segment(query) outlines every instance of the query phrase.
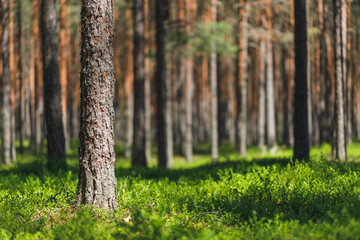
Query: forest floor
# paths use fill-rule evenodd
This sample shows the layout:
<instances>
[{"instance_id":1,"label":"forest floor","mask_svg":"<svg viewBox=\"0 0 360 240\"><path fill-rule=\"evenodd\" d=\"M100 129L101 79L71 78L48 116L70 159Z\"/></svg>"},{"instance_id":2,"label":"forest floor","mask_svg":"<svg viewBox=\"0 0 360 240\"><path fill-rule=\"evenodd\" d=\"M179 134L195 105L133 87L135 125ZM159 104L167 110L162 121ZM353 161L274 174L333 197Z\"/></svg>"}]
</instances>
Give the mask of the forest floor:
<instances>
[{"instance_id":1,"label":"forest floor","mask_svg":"<svg viewBox=\"0 0 360 240\"><path fill-rule=\"evenodd\" d=\"M194 162L190 164L180 157L176 157L173 170L158 169L155 164L156 154L154 150L153 158L154 162L149 168L131 169L129 160L118 158L116 170L117 179L118 211L112 215L92 208L75 209L73 202L76 192L77 183L78 159L75 144L68 154L68 171L49 172L46 167L46 157L27 153L18 156L18 162L9 166L0 166L0 239L360 239L360 143L353 143L348 147L349 161L345 165L328 161L331 148L327 144L311 150L312 160L308 163L297 163L294 167L289 164L292 151L288 149L281 149L272 156L263 154L256 148L249 149L247 158L241 158L236 154L233 146L222 145L220 161L215 165L210 165L209 146L203 145L195 150ZM115 149L120 157L123 148L119 147Z\"/></svg>"}]
</instances>

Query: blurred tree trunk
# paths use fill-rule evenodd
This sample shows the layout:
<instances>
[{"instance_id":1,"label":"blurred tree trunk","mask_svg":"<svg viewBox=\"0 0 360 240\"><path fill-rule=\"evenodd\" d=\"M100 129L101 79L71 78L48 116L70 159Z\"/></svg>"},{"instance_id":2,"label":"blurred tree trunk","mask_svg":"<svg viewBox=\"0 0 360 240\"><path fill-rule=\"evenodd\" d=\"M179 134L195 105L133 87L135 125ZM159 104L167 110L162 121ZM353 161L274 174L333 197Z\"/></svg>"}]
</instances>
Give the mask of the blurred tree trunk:
<instances>
[{"instance_id":1,"label":"blurred tree trunk","mask_svg":"<svg viewBox=\"0 0 360 240\"><path fill-rule=\"evenodd\" d=\"M259 60L260 61L259 66L259 98L258 119L258 140L259 140L258 144L261 149L264 149L265 145L265 122L266 106L265 85L265 59L266 45L265 40L261 39L260 41Z\"/></svg>"},{"instance_id":2,"label":"blurred tree trunk","mask_svg":"<svg viewBox=\"0 0 360 240\"><path fill-rule=\"evenodd\" d=\"M10 84L10 93L11 115L11 122L10 126L11 136L11 160L14 162L16 159L15 135L16 134L15 117L16 100L15 97L16 80L15 63L14 41L14 2L13 0L9 0L9 62Z\"/></svg>"},{"instance_id":3,"label":"blurred tree trunk","mask_svg":"<svg viewBox=\"0 0 360 240\"><path fill-rule=\"evenodd\" d=\"M353 135L352 116L352 107L353 105L352 98L353 100L352 91L354 87L353 81L354 81L351 77L351 23L351 0L346 0L346 5L347 3L346 10L346 27L347 31L346 42L346 82L347 86L346 95L347 99L346 100L346 120L347 118L346 125L346 141L347 143L351 143Z\"/></svg>"},{"instance_id":4,"label":"blurred tree trunk","mask_svg":"<svg viewBox=\"0 0 360 240\"><path fill-rule=\"evenodd\" d=\"M133 2L134 6L133 22L134 32L134 100L134 119L133 128L134 126L133 135L132 162L132 167L146 166L148 161L146 158L145 119L145 60L144 50L145 46L144 29L144 0L137 0Z\"/></svg>"},{"instance_id":5,"label":"blurred tree trunk","mask_svg":"<svg viewBox=\"0 0 360 240\"><path fill-rule=\"evenodd\" d=\"M218 128L218 117L217 106L218 102L217 89L218 88L217 83L217 60L216 47L215 42L211 43L210 66L210 74L211 96L211 155L213 164L218 161ZM210 0L211 5L210 7L211 15L211 20L213 24L217 22L217 0Z\"/></svg>"},{"instance_id":6,"label":"blurred tree trunk","mask_svg":"<svg viewBox=\"0 0 360 240\"><path fill-rule=\"evenodd\" d=\"M185 155L187 162L192 162L193 148L193 121L192 117L193 111L193 105L192 101L193 99L194 85L194 81L193 77L194 73L194 61L192 57L188 56L186 60L186 90L185 94L186 104L186 131L184 147L185 151ZM192 32L195 29L197 5L196 1L192 0L186 0L186 30L188 34Z\"/></svg>"},{"instance_id":7,"label":"blurred tree trunk","mask_svg":"<svg viewBox=\"0 0 360 240\"><path fill-rule=\"evenodd\" d=\"M11 164L11 117L10 94L10 80L9 57L9 9L8 0L1 0L1 13L2 35L1 41L2 57L2 111L2 123L1 154L2 164Z\"/></svg>"},{"instance_id":8,"label":"blurred tree trunk","mask_svg":"<svg viewBox=\"0 0 360 240\"><path fill-rule=\"evenodd\" d=\"M294 153L293 160L309 160L309 152L308 109L308 99L307 63L307 35L306 12L306 0L294 0L295 26L295 77L294 100Z\"/></svg>"},{"instance_id":9,"label":"blurred tree trunk","mask_svg":"<svg viewBox=\"0 0 360 240\"><path fill-rule=\"evenodd\" d=\"M131 0L126 0L125 7L125 33L124 31L125 37L125 60L126 58L125 65L125 96L126 100L125 109L126 126L125 131L126 131L125 138L125 158L131 158L131 149L133 134L133 126L134 106L134 102L133 87L134 83L133 62L133 44L131 36Z\"/></svg>"},{"instance_id":10,"label":"blurred tree trunk","mask_svg":"<svg viewBox=\"0 0 360 240\"><path fill-rule=\"evenodd\" d=\"M149 55L150 51L150 39L149 34L150 30L149 17L149 0L144 0L144 27L145 49L144 48L145 55L145 151L146 159L150 164L151 158L151 104L151 78L150 73L151 69L150 64L150 59Z\"/></svg>"},{"instance_id":11,"label":"blurred tree trunk","mask_svg":"<svg viewBox=\"0 0 360 240\"><path fill-rule=\"evenodd\" d=\"M239 0L239 7L238 13L239 29L238 36L239 44L237 74L237 129L239 141L238 150L241 155L244 156L246 155L247 141L247 135L248 127L247 129L248 105L248 76L247 72L248 68L248 15L249 8L248 10L247 0Z\"/></svg>"},{"instance_id":12,"label":"blurred tree trunk","mask_svg":"<svg viewBox=\"0 0 360 240\"><path fill-rule=\"evenodd\" d=\"M326 58L327 58L325 63L326 67L325 86L325 100L324 109L325 113L324 121L324 126L322 130L323 136L323 142L328 142L332 140L332 133L328 129L332 129L333 125L335 105L335 79L334 52L333 42L331 28L331 24L324 24L324 40L326 48ZM323 4L324 8L324 23L329 23L331 20L329 10L329 6L328 1L324 0Z\"/></svg>"},{"instance_id":13,"label":"blurred tree trunk","mask_svg":"<svg viewBox=\"0 0 360 240\"><path fill-rule=\"evenodd\" d=\"M82 40L81 62L82 66L80 82L81 82L81 116L80 147L79 151L80 159L79 180L77 194L75 201L77 205L83 204L90 205L110 211L115 211L117 206L115 169L114 132L114 125L113 90L115 81L114 77L113 58L113 6L111 0L82 0L81 28Z\"/></svg>"},{"instance_id":14,"label":"blurred tree trunk","mask_svg":"<svg viewBox=\"0 0 360 240\"><path fill-rule=\"evenodd\" d=\"M171 101L171 79L168 75L171 73L167 73L167 68L165 58L165 30L164 23L167 18L167 10L168 4L167 0L156 0L156 45L157 49L156 58L156 72L157 94L157 123L158 153L159 167L171 168L173 164L173 151L172 134Z\"/></svg>"},{"instance_id":15,"label":"blurred tree trunk","mask_svg":"<svg viewBox=\"0 0 360 240\"><path fill-rule=\"evenodd\" d=\"M66 21L69 21L68 16L67 12L68 12L67 0L60 0L60 72L61 94L62 115L62 119L64 130L65 140L65 144L66 150L69 146L69 140L67 128L67 83L67 56L68 52L67 37L67 26Z\"/></svg>"},{"instance_id":16,"label":"blurred tree trunk","mask_svg":"<svg viewBox=\"0 0 360 240\"><path fill-rule=\"evenodd\" d=\"M29 106L30 112L29 110L30 116L30 148L33 152L37 150L36 134L36 102L35 81L36 77L35 70L36 42L37 38L38 15L38 0L34 0L31 5L30 14L31 21L30 22L29 50L29 89L30 87L29 96Z\"/></svg>"},{"instance_id":17,"label":"blurred tree trunk","mask_svg":"<svg viewBox=\"0 0 360 240\"><path fill-rule=\"evenodd\" d=\"M347 157L346 149L345 128L344 98L347 98L344 94L345 90L346 72L346 17L346 10L347 4L346 0L334 0L334 18L335 42L334 46L335 58L335 63L336 67L335 72L336 81L335 96L335 107L334 118L333 137L332 154L333 158L341 161L345 161Z\"/></svg>"},{"instance_id":18,"label":"blurred tree trunk","mask_svg":"<svg viewBox=\"0 0 360 240\"><path fill-rule=\"evenodd\" d=\"M267 66L266 77L266 109L267 109L266 113L267 126L266 124L267 134L267 146L271 147L275 147L277 143L276 138L276 134L275 103L274 81L273 68L273 54L272 31L272 9L271 0L266 0L266 10L265 14L266 18L266 28L267 32L266 49L266 62Z\"/></svg>"},{"instance_id":19,"label":"blurred tree trunk","mask_svg":"<svg viewBox=\"0 0 360 240\"><path fill-rule=\"evenodd\" d=\"M19 83L19 94L18 123L18 129L19 141L20 147L18 152L23 153L24 150L24 146L23 142L24 138L25 114L25 103L24 99L25 95L24 85L24 80L22 76L23 71L22 62L22 19L21 14L22 16L22 10L21 12L22 7L21 0L17 0L17 20L18 24L17 35L17 50L18 54L17 63L18 70L17 68Z\"/></svg>"},{"instance_id":20,"label":"blurred tree trunk","mask_svg":"<svg viewBox=\"0 0 360 240\"><path fill-rule=\"evenodd\" d=\"M61 94L61 87L59 69L59 41L57 31L57 26L56 5L55 1L49 0L42 0L41 12L42 22L42 39L43 59L44 93L44 108L46 128L48 166L53 169L66 168L65 151L65 141L62 115Z\"/></svg>"}]
</instances>

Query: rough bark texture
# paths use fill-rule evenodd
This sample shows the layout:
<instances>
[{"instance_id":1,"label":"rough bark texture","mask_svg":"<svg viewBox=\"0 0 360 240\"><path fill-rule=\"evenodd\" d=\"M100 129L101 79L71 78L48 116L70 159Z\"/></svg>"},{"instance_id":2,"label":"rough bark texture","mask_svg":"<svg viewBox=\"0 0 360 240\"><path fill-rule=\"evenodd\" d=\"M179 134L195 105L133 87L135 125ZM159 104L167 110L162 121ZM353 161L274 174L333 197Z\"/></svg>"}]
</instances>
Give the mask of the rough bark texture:
<instances>
[{"instance_id":1,"label":"rough bark texture","mask_svg":"<svg viewBox=\"0 0 360 240\"><path fill-rule=\"evenodd\" d=\"M113 50L113 7L112 0L82 0L81 22L82 30L82 48L81 61L82 67L80 80L81 88L81 110L80 145L79 153L80 157L79 179L76 200L77 205L82 204L91 205L111 211L115 211L117 206L116 191L115 164L114 137L114 119L113 94L114 83Z\"/></svg>"},{"instance_id":2,"label":"rough bark texture","mask_svg":"<svg viewBox=\"0 0 360 240\"><path fill-rule=\"evenodd\" d=\"M217 82L217 61L216 46L213 42L211 47L210 62L210 75L211 97L211 149L212 163L216 163L218 160L218 116L217 118L218 112L218 108L217 106L218 102L217 87L218 89ZM217 19L217 0L211 0L211 21L216 23Z\"/></svg>"},{"instance_id":3,"label":"rough bark texture","mask_svg":"<svg viewBox=\"0 0 360 240\"><path fill-rule=\"evenodd\" d=\"M59 167L66 168L65 153L65 142L62 118L60 83L59 66L59 43L57 31L56 4L55 0L42 0L42 35L43 55L44 97L44 102L45 104L44 109L47 132L47 146L48 166L55 169Z\"/></svg>"},{"instance_id":4,"label":"rough bark texture","mask_svg":"<svg viewBox=\"0 0 360 240\"><path fill-rule=\"evenodd\" d=\"M346 73L346 0L334 0L334 16L335 38L334 50L335 54L335 109L334 116L333 141L332 152L333 158L341 161L345 161L347 157L346 151L345 134L345 124L344 101L344 93Z\"/></svg>"},{"instance_id":5,"label":"rough bark texture","mask_svg":"<svg viewBox=\"0 0 360 240\"><path fill-rule=\"evenodd\" d=\"M307 102L308 104L307 67L307 45L306 10L306 5L305 0L295 0L295 48L295 85L294 94L295 94L294 103L294 160L309 160L309 142L308 119L308 109Z\"/></svg>"},{"instance_id":6,"label":"rough bark texture","mask_svg":"<svg viewBox=\"0 0 360 240\"><path fill-rule=\"evenodd\" d=\"M2 35L1 47L2 49L2 64L3 62L2 71L2 123L1 154L2 164L11 164L11 133L10 128L11 121L10 96L10 82L9 59L9 30L8 21L9 17L8 8L8 0L1 0L1 13Z\"/></svg>"},{"instance_id":7,"label":"rough bark texture","mask_svg":"<svg viewBox=\"0 0 360 240\"><path fill-rule=\"evenodd\" d=\"M239 42L238 64L237 93L237 105L238 109L237 116L237 128L239 141L238 150L241 155L244 156L246 155L247 141L247 125L248 107L247 109L248 101L248 77L247 73L248 61L248 7L246 0L240 0L239 5L240 5L239 12L239 36L238 34Z\"/></svg>"},{"instance_id":8,"label":"rough bark texture","mask_svg":"<svg viewBox=\"0 0 360 240\"><path fill-rule=\"evenodd\" d=\"M145 45L144 32L144 0L137 0L133 2L134 6L134 15L133 13L134 21L134 79L134 121L132 157L132 167L146 166L147 164L146 154L145 123L145 80L144 49Z\"/></svg>"},{"instance_id":9,"label":"rough bark texture","mask_svg":"<svg viewBox=\"0 0 360 240\"><path fill-rule=\"evenodd\" d=\"M171 101L171 90L170 81L171 79L167 77L165 57L164 49L165 47L165 30L164 26L166 7L166 0L156 0L156 45L157 49L156 58L156 73L157 95L157 130L158 150L158 154L159 166L166 168L171 168L173 163L173 151L172 136Z\"/></svg>"}]
</instances>

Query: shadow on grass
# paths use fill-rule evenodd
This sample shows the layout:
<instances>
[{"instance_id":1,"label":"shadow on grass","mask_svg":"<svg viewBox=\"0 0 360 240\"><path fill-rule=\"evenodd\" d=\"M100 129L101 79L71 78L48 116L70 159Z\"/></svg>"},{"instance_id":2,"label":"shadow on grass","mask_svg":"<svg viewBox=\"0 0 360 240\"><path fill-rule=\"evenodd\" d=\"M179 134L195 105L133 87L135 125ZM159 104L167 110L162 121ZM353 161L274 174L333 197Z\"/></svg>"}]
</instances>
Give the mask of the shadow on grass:
<instances>
[{"instance_id":1,"label":"shadow on grass","mask_svg":"<svg viewBox=\"0 0 360 240\"><path fill-rule=\"evenodd\" d=\"M116 168L116 176L119 178L130 176L137 176L141 178L148 179L158 179L167 178L171 181L176 181L181 178L185 178L192 181L199 181L205 179L209 176L217 180L219 171L223 171L229 169L235 172L244 174L253 170L264 168L262 167L277 165L281 167L286 167L290 162L290 160L286 158L263 158L261 159L255 159L251 161L245 160L240 160L223 162L215 164L208 164L201 166L192 168L188 168L172 169L172 170L160 168L122 168L120 167Z\"/></svg>"}]
</instances>

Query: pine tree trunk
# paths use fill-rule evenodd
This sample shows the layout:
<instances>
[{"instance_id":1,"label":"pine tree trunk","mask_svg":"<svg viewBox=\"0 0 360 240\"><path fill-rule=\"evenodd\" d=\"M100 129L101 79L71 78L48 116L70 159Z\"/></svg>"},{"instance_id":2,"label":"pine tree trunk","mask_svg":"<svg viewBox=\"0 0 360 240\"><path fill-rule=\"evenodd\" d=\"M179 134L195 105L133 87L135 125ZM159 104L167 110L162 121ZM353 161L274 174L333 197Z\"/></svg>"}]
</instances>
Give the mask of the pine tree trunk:
<instances>
[{"instance_id":1,"label":"pine tree trunk","mask_svg":"<svg viewBox=\"0 0 360 240\"><path fill-rule=\"evenodd\" d=\"M150 60L149 56L146 56L147 55L149 55L150 49L150 43L149 32L150 28L149 19L149 0L144 0L144 24L145 32L144 34L145 42L145 94L145 151L146 159L150 164L151 158L151 103L151 89L150 64Z\"/></svg>"},{"instance_id":2,"label":"pine tree trunk","mask_svg":"<svg viewBox=\"0 0 360 240\"><path fill-rule=\"evenodd\" d=\"M307 36L306 13L306 4L305 0L294 0L295 9L294 7L295 15L295 77L294 100L294 160L309 160L309 142L308 119L308 101L307 63Z\"/></svg>"},{"instance_id":3,"label":"pine tree trunk","mask_svg":"<svg viewBox=\"0 0 360 240\"><path fill-rule=\"evenodd\" d=\"M345 161L347 157L346 149L345 128L344 97L345 99L344 93L346 73L346 0L334 0L334 13L335 41L334 47L335 57L335 66L336 64L335 75L336 80L335 89L335 107L334 118L333 139L332 154L334 159L337 159L341 161Z\"/></svg>"},{"instance_id":4,"label":"pine tree trunk","mask_svg":"<svg viewBox=\"0 0 360 240\"><path fill-rule=\"evenodd\" d=\"M23 142L24 138L25 114L24 94L25 95L23 78L22 77L22 23L22 19L21 15L22 13L21 8L22 10L21 0L17 0L17 20L18 24L17 37L17 41L18 57L17 61L19 84L19 98L18 121L19 121L18 125L19 145L20 143L19 149L19 153L23 153L24 149L24 145Z\"/></svg>"},{"instance_id":5,"label":"pine tree trunk","mask_svg":"<svg viewBox=\"0 0 360 240\"><path fill-rule=\"evenodd\" d=\"M126 125L125 132L126 130L125 137L125 158L131 158L131 148L133 137L133 128L134 106L133 84L134 79L133 70L133 45L130 32L131 26L131 0L126 0L125 7L125 56L126 60L125 73L125 93L126 97L125 111Z\"/></svg>"},{"instance_id":6,"label":"pine tree trunk","mask_svg":"<svg viewBox=\"0 0 360 240\"><path fill-rule=\"evenodd\" d=\"M133 2L134 6L134 51L134 121L132 157L132 167L146 166L147 164L146 154L145 123L145 68L144 70L145 65L144 46L145 48L144 29L144 0L137 0Z\"/></svg>"},{"instance_id":7,"label":"pine tree trunk","mask_svg":"<svg viewBox=\"0 0 360 240\"><path fill-rule=\"evenodd\" d=\"M10 82L10 93L11 115L11 122L10 126L11 136L11 159L13 162L16 161L15 135L16 131L15 120L15 110L16 106L15 97L16 79L15 64L14 40L14 2L13 0L9 0L9 60Z\"/></svg>"},{"instance_id":8,"label":"pine tree trunk","mask_svg":"<svg viewBox=\"0 0 360 240\"><path fill-rule=\"evenodd\" d=\"M114 77L113 56L113 6L111 0L82 0L81 22L82 30L82 49L81 62L82 66L80 82L81 82L81 118L80 147L79 151L80 159L79 179L76 200L77 205L82 204L91 205L111 211L115 211L117 206L116 193L115 162L114 139L114 125L113 90L115 81Z\"/></svg>"},{"instance_id":9,"label":"pine tree trunk","mask_svg":"<svg viewBox=\"0 0 360 240\"><path fill-rule=\"evenodd\" d=\"M266 52L266 62L267 66L266 77L266 109L267 109L266 113L267 127L266 126L267 132L267 146L271 147L275 147L277 143L276 138L276 128L275 105L274 79L273 70L273 54L272 31L272 9L270 0L266 0L266 21L267 19L266 26L267 31Z\"/></svg>"},{"instance_id":10,"label":"pine tree trunk","mask_svg":"<svg viewBox=\"0 0 360 240\"><path fill-rule=\"evenodd\" d=\"M173 164L173 156L172 133L171 108L171 87L169 73L167 75L167 69L165 59L165 30L164 26L166 7L166 0L156 0L156 44L157 48L156 59L156 71L157 93L157 122L158 154L159 166L166 168L171 168Z\"/></svg>"},{"instance_id":11,"label":"pine tree trunk","mask_svg":"<svg viewBox=\"0 0 360 240\"><path fill-rule=\"evenodd\" d=\"M213 41L211 45L210 64L210 75L211 97L211 155L213 164L217 162L218 160L218 121L217 114L218 116L217 107L218 102L217 87L218 89L217 82L217 61L216 46ZM217 20L217 0L211 0L211 20L214 24Z\"/></svg>"},{"instance_id":12,"label":"pine tree trunk","mask_svg":"<svg viewBox=\"0 0 360 240\"><path fill-rule=\"evenodd\" d=\"M265 40L261 40L260 42L259 59L260 63L259 68L259 93L258 122L258 144L261 149L264 149L265 145L265 122L266 106L265 85L265 55L266 49Z\"/></svg>"},{"instance_id":13,"label":"pine tree trunk","mask_svg":"<svg viewBox=\"0 0 360 240\"><path fill-rule=\"evenodd\" d=\"M237 82L238 87L237 94L238 109L237 118L237 128L239 139L238 151L242 156L246 156L247 140L247 130L248 132L247 124L248 108L247 110L248 90L248 77L247 73L248 61L248 31L247 27L248 23L248 6L246 0L240 0L239 3L239 34L238 36L239 40L238 71Z\"/></svg>"},{"instance_id":14,"label":"pine tree trunk","mask_svg":"<svg viewBox=\"0 0 360 240\"><path fill-rule=\"evenodd\" d=\"M66 38L67 38L66 33L67 28L66 24L67 18L67 0L60 0L60 72L61 94L62 116L62 117L65 139L65 147L68 148L69 146L69 140L67 132L67 76L67 47L68 49Z\"/></svg>"},{"instance_id":15,"label":"pine tree trunk","mask_svg":"<svg viewBox=\"0 0 360 240\"><path fill-rule=\"evenodd\" d=\"M1 47L2 49L2 64L3 62L2 71L2 123L1 154L2 164L10 164L11 162L11 117L10 94L10 81L9 58L9 8L7 0L1 0L1 13L2 35Z\"/></svg>"},{"instance_id":16,"label":"pine tree trunk","mask_svg":"<svg viewBox=\"0 0 360 240\"><path fill-rule=\"evenodd\" d=\"M30 20L30 25L29 48L29 98L30 132L30 149L35 152L37 147L36 140L36 108L35 77L36 79L35 72L35 66L36 46L35 42L36 42L37 33L36 30L38 23L37 19L38 15L38 0L34 0L31 5L30 14L31 22Z\"/></svg>"},{"instance_id":17,"label":"pine tree trunk","mask_svg":"<svg viewBox=\"0 0 360 240\"><path fill-rule=\"evenodd\" d=\"M46 128L48 166L53 169L62 168L66 168L65 153L65 144L64 131L62 119L61 90L59 70L59 43L57 30L56 6L55 1L49 0L42 0L42 7L41 5L42 13L42 36L43 54L44 98L45 107L44 108Z\"/></svg>"},{"instance_id":18,"label":"pine tree trunk","mask_svg":"<svg viewBox=\"0 0 360 240\"><path fill-rule=\"evenodd\" d=\"M193 77L194 73L194 62L193 58L189 57L186 60L186 90L185 94L186 104L186 122L185 151L185 155L187 162L192 162L193 148L193 120L192 116L193 112L193 103L192 103L194 91L194 81ZM192 0L186 0L186 17L187 22L186 29L188 33L192 32L194 28L194 23L192 23L196 20L196 16L197 6L196 1Z\"/></svg>"}]
</instances>

